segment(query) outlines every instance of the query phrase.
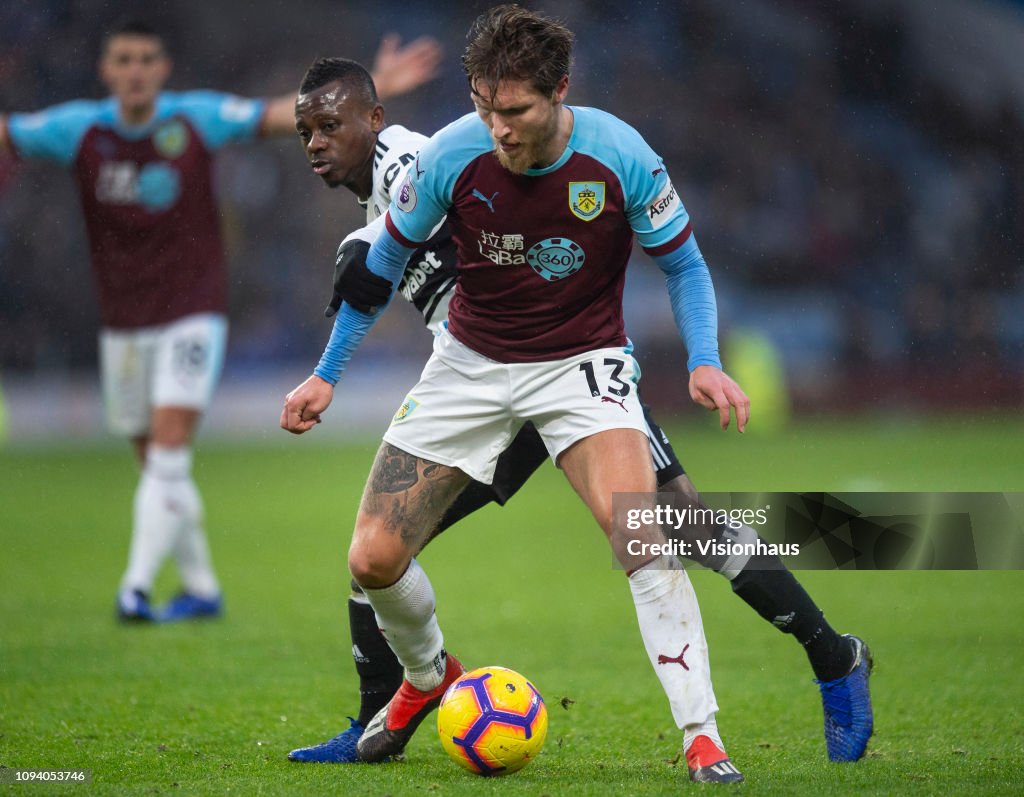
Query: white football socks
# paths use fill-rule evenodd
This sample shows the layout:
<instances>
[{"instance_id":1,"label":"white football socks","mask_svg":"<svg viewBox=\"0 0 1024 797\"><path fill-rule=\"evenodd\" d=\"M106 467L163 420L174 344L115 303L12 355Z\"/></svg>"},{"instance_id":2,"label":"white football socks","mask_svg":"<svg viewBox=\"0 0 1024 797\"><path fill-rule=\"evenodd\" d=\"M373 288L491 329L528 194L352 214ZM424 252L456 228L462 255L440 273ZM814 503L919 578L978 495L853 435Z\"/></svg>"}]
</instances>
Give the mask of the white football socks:
<instances>
[{"instance_id":1,"label":"white football socks","mask_svg":"<svg viewBox=\"0 0 1024 797\"><path fill-rule=\"evenodd\" d=\"M717 745L720 750L724 751L725 747L720 737L715 716L712 714L705 722L686 726L683 730L683 749L684 753L689 750L692 743L697 737L702 735L708 737Z\"/></svg>"},{"instance_id":2,"label":"white football socks","mask_svg":"<svg viewBox=\"0 0 1024 797\"><path fill-rule=\"evenodd\" d=\"M642 636L649 658L669 700L674 720L679 728L703 727L709 722L714 723L714 715L718 708L711 682L707 645L697 600L688 576L673 557L662 557L632 573L629 580Z\"/></svg>"},{"instance_id":3,"label":"white football socks","mask_svg":"<svg viewBox=\"0 0 1024 797\"><path fill-rule=\"evenodd\" d=\"M185 588L203 597L215 597L219 592L202 529L202 503L191 477L192 453L188 447L167 447L151 444L147 448L145 465L134 497L133 528L128 567L122 580L122 589L139 590L148 593L152 590L159 569L172 552L177 556Z\"/></svg>"},{"instance_id":4,"label":"white football socks","mask_svg":"<svg viewBox=\"0 0 1024 797\"><path fill-rule=\"evenodd\" d=\"M405 677L413 687L423 692L428 692L438 687L442 683L447 667L447 655L443 649L427 664L417 667L410 667L405 670Z\"/></svg>"},{"instance_id":5,"label":"white football socks","mask_svg":"<svg viewBox=\"0 0 1024 797\"><path fill-rule=\"evenodd\" d=\"M190 476L181 490L182 500L186 507L185 521L173 550L174 556L179 569L183 589L188 593L204 599L213 600L221 594L219 584L214 572L206 536L203 527L203 506L201 496Z\"/></svg>"},{"instance_id":6,"label":"white football socks","mask_svg":"<svg viewBox=\"0 0 1024 797\"><path fill-rule=\"evenodd\" d=\"M406 677L413 686L422 691L429 691L440 685L443 680L446 665L443 650L443 637L436 618L434 593L427 575L414 558L406 571L394 585L380 589L362 588L373 609L382 633L406 671Z\"/></svg>"}]
</instances>

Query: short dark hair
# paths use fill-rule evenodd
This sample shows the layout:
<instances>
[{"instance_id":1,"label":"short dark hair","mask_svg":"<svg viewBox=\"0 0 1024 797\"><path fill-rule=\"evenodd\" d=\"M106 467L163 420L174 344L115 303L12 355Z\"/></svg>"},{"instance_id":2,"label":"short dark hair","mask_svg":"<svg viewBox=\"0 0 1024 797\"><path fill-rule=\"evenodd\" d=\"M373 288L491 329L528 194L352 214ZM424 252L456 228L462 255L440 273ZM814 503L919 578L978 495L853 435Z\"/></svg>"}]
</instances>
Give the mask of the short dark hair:
<instances>
[{"instance_id":1,"label":"short dark hair","mask_svg":"<svg viewBox=\"0 0 1024 797\"><path fill-rule=\"evenodd\" d=\"M305 94L335 81L343 82L359 91L367 103L373 105L379 104L379 100L373 80L369 72L359 63L348 59L333 57L323 57L315 60L306 71L299 88L299 94Z\"/></svg>"},{"instance_id":2,"label":"short dark hair","mask_svg":"<svg viewBox=\"0 0 1024 797\"><path fill-rule=\"evenodd\" d=\"M511 80L528 80L541 94L550 95L571 69L574 34L560 22L545 17L514 4L509 4L496 7L480 15L473 23L467 36L469 42L461 60L472 91L477 94L476 84L482 81L490 87L492 95L500 82Z\"/></svg>"},{"instance_id":3,"label":"short dark hair","mask_svg":"<svg viewBox=\"0 0 1024 797\"><path fill-rule=\"evenodd\" d=\"M112 39L119 36L140 36L158 40L163 50L167 50L166 38L157 28L144 21L136 19L123 19L116 22L107 29L103 37L101 51L105 53Z\"/></svg>"}]
</instances>

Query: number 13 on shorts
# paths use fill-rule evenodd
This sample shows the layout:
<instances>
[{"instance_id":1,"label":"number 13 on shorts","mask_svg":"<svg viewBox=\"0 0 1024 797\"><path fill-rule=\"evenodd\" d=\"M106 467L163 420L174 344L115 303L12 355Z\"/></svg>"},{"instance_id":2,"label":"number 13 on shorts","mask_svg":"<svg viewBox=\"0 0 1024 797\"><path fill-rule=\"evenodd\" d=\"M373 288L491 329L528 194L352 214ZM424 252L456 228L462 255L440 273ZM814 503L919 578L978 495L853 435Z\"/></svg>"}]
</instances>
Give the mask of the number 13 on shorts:
<instances>
[{"instance_id":1,"label":"number 13 on shorts","mask_svg":"<svg viewBox=\"0 0 1024 797\"><path fill-rule=\"evenodd\" d=\"M605 357L598 360L588 360L579 364L579 369L583 374L588 388L592 397L599 397L605 393L610 394L619 398L623 398L630 394L632 386L620 377L626 365L626 361L616 357ZM634 368L639 378L639 369L633 361Z\"/></svg>"}]
</instances>

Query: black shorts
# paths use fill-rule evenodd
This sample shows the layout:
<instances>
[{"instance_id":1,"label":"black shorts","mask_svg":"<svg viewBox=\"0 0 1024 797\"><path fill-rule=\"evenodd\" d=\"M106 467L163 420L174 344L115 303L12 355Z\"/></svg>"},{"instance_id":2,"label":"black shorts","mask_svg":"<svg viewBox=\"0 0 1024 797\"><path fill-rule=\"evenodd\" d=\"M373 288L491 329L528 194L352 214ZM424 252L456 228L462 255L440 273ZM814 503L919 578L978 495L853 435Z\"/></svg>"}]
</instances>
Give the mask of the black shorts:
<instances>
[{"instance_id":1,"label":"black shorts","mask_svg":"<svg viewBox=\"0 0 1024 797\"><path fill-rule=\"evenodd\" d=\"M532 475L549 457L542 440L532 423L527 422L510 445L498 458L492 485L472 480L450 507L431 536L431 539L458 521L491 502L503 505L521 488ZM652 458L659 487L685 473L666 435L653 419L647 405L642 405L648 429Z\"/></svg>"}]
</instances>

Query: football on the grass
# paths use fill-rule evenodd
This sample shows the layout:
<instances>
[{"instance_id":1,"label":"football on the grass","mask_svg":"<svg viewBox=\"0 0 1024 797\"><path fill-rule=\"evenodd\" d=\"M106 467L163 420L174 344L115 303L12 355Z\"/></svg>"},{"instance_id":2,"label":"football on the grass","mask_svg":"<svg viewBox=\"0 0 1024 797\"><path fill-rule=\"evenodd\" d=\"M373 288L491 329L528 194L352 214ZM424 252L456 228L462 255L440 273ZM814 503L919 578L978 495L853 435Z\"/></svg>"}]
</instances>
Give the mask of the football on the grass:
<instances>
[{"instance_id":1,"label":"football on the grass","mask_svg":"<svg viewBox=\"0 0 1024 797\"><path fill-rule=\"evenodd\" d=\"M548 720L546 706L539 692L524 676L508 668L494 666L475 669L464 674L446 690L438 711L438 728L443 747L452 759L471 772L487 776L508 774L522 769L540 752L546 736Z\"/></svg>"}]
</instances>

